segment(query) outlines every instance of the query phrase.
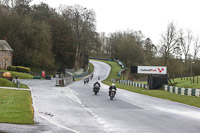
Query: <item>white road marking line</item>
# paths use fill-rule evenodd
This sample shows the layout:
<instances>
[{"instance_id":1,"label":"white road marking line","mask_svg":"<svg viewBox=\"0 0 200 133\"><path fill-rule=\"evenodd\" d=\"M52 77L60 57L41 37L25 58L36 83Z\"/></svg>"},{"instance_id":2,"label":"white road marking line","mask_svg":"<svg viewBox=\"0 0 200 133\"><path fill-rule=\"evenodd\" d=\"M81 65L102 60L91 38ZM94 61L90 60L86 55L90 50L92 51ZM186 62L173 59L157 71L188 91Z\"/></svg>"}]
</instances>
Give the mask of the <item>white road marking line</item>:
<instances>
[{"instance_id":1,"label":"white road marking line","mask_svg":"<svg viewBox=\"0 0 200 133\"><path fill-rule=\"evenodd\" d=\"M68 86L67 89L68 93L65 93L65 95L76 102L80 104L82 104L82 103L79 99Z\"/></svg>"},{"instance_id":2,"label":"white road marking line","mask_svg":"<svg viewBox=\"0 0 200 133\"><path fill-rule=\"evenodd\" d=\"M107 128L106 129L104 124L105 122L99 118L96 114L84 105L81 101L74 93L76 91L72 91L68 86L67 89L69 93L69 95L65 94L67 96L73 100L81 104L81 106L82 106L95 117L98 123L102 125L105 129L109 131Z\"/></svg>"}]
</instances>

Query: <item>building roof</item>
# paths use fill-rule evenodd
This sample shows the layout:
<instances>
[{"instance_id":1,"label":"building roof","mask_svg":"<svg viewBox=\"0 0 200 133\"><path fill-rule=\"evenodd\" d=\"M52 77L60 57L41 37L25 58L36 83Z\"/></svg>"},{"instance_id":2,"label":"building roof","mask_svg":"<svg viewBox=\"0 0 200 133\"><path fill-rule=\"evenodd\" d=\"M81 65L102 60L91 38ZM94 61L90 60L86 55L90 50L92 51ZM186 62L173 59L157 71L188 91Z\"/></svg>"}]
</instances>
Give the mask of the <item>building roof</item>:
<instances>
[{"instance_id":1,"label":"building roof","mask_svg":"<svg viewBox=\"0 0 200 133\"><path fill-rule=\"evenodd\" d=\"M4 40L0 40L0 52L1 50L8 51L13 51L13 50L8 43Z\"/></svg>"}]
</instances>

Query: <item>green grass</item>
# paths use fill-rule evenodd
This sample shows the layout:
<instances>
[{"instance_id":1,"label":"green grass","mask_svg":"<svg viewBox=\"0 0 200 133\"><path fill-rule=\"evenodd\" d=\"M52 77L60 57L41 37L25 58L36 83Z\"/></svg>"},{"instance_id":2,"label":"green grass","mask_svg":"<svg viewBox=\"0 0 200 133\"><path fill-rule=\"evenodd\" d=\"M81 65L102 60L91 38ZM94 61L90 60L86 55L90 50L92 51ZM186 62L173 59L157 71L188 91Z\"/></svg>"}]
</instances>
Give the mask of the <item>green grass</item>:
<instances>
[{"instance_id":1,"label":"green grass","mask_svg":"<svg viewBox=\"0 0 200 133\"><path fill-rule=\"evenodd\" d=\"M17 87L17 84L14 83L9 80L2 78L0 78L0 87ZM20 88L28 88L26 89L30 88L28 86L24 84L20 84Z\"/></svg>"},{"instance_id":2,"label":"green grass","mask_svg":"<svg viewBox=\"0 0 200 133\"><path fill-rule=\"evenodd\" d=\"M169 100L181 103L186 104L197 107L200 107L200 99L199 97L191 96L187 96L175 94L167 92L162 89L158 90L147 90L143 88L139 88L131 86L119 84L120 83L115 83L117 88L120 88L129 91L138 93L155 97ZM122 68L115 66L118 64L114 62L98 60L99 61L107 63L111 66L111 71L109 77L105 80L102 82L108 85L110 85L112 84L111 79L113 78L117 78L117 75L118 71Z\"/></svg>"},{"instance_id":3,"label":"green grass","mask_svg":"<svg viewBox=\"0 0 200 133\"><path fill-rule=\"evenodd\" d=\"M139 83L147 84L147 81L138 81L140 82L136 82Z\"/></svg>"},{"instance_id":4,"label":"green grass","mask_svg":"<svg viewBox=\"0 0 200 133\"><path fill-rule=\"evenodd\" d=\"M195 78L195 83L191 83L191 80L189 80L190 78L189 79L188 77L188 81L186 77L184 81L184 79L181 80L181 78L178 78L174 79L174 80L176 84L173 86L188 88L193 88L200 89L200 76L199 79L199 83L197 83L197 78Z\"/></svg>"},{"instance_id":5,"label":"green grass","mask_svg":"<svg viewBox=\"0 0 200 133\"><path fill-rule=\"evenodd\" d=\"M18 78L21 79L33 79L33 75L32 75L25 73L18 72L14 71L2 70L0 70L0 72L10 72L11 73L13 78L15 78L16 75L18 75Z\"/></svg>"},{"instance_id":6,"label":"green grass","mask_svg":"<svg viewBox=\"0 0 200 133\"><path fill-rule=\"evenodd\" d=\"M31 96L30 91L11 90L8 89L0 89L0 122L2 123L6 123L23 124L32 124L34 123L33 118L33 112Z\"/></svg>"},{"instance_id":7,"label":"green grass","mask_svg":"<svg viewBox=\"0 0 200 133\"><path fill-rule=\"evenodd\" d=\"M94 70L94 65L91 63L89 63L89 68L88 75L92 73Z\"/></svg>"}]
</instances>

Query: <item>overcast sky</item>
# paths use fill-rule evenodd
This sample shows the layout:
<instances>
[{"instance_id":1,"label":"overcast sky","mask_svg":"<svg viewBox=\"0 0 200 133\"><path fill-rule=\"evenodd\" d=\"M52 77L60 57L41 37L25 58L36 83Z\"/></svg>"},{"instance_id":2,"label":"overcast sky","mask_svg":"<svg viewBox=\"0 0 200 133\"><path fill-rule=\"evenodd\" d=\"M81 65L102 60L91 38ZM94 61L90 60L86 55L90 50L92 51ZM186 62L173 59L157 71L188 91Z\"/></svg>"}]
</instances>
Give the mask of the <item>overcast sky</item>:
<instances>
[{"instance_id":1,"label":"overcast sky","mask_svg":"<svg viewBox=\"0 0 200 133\"><path fill-rule=\"evenodd\" d=\"M152 39L153 43L157 45L160 39L161 34L166 30L168 23L173 21L178 28L182 28L186 30L190 28L195 36L200 33L200 0L33 0L34 3L39 3L42 1L47 4L51 7L57 8L61 5L68 5L72 6L78 4L89 9L93 9L96 14L96 20L97 32L101 32L110 33L118 31L134 30L136 31L141 30L145 37L149 37Z\"/></svg>"}]
</instances>

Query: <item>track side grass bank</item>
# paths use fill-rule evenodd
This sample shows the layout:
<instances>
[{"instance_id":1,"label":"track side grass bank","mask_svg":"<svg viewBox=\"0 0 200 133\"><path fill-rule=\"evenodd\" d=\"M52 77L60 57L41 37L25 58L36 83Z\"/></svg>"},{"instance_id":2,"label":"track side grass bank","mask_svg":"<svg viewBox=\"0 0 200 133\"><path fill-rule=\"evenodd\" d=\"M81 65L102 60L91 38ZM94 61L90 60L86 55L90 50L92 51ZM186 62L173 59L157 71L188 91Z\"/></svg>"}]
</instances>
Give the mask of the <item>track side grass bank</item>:
<instances>
[{"instance_id":1,"label":"track side grass bank","mask_svg":"<svg viewBox=\"0 0 200 133\"><path fill-rule=\"evenodd\" d=\"M5 89L0 89L0 122L2 123L6 123L23 124L34 124L33 117L33 112L32 101L30 91L13 90Z\"/></svg>"},{"instance_id":2,"label":"track side grass bank","mask_svg":"<svg viewBox=\"0 0 200 133\"><path fill-rule=\"evenodd\" d=\"M17 75L19 79L33 79L33 75L25 73L18 72L14 71L2 70L0 70L0 72L10 72L13 78L15 78L16 74Z\"/></svg>"},{"instance_id":3,"label":"track side grass bank","mask_svg":"<svg viewBox=\"0 0 200 133\"><path fill-rule=\"evenodd\" d=\"M94 71L94 67L92 63L89 63L89 68L88 75L92 73Z\"/></svg>"},{"instance_id":4,"label":"track side grass bank","mask_svg":"<svg viewBox=\"0 0 200 133\"><path fill-rule=\"evenodd\" d=\"M169 100L185 104L193 106L198 107L200 108L200 98L193 96L189 96L179 95L171 93L164 91L164 89L158 90L148 90L141 88L134 87L132 86L124 85L117 83L115 83L117 88L120 88L129 91L146 95L155 97ZM111 66L111 71L109 77L105 80L102 82L108 85L110 85L112 84L111 79L114 78L118 79L117 75L119 70L120 71L121 70L120 65L119 67L117 63L110 61L95 60L98 61L105 62Z\"/></svg>"},{"instance_id":5,"label":"track side grass bank","mask_svg":"<svg viewBox=\"0 0 200 133\"><path fill-rule=\"evenodd\" d=\"M16 87L17 89L17 84L14 83L6 79L0 77L0 87ZM29 87L28 86L24 84L20 84L20 88L24 88L29 89Z\"/></svg>"},{"instance_id":6,"label":"track side grass bank","mask_svg":"<svg viewBox=\"0 0 200 133\"><path fill-rule=\"evenodd\" d=\"M200 77L198 77L198 84L197 81L197 77L195 77L194 81L196 82L192 83L191 82L190 78L188 78L188 81L186 77L184 81L183 77L181 81L181 78L178 78L174 79L175 84L176 83L174 86L178 87L191 88L200 89ZM192 79L193 81L193 78Z\"/></svg>"}]
</instances>

